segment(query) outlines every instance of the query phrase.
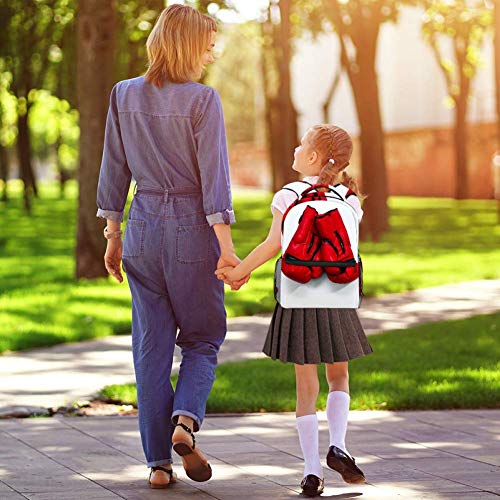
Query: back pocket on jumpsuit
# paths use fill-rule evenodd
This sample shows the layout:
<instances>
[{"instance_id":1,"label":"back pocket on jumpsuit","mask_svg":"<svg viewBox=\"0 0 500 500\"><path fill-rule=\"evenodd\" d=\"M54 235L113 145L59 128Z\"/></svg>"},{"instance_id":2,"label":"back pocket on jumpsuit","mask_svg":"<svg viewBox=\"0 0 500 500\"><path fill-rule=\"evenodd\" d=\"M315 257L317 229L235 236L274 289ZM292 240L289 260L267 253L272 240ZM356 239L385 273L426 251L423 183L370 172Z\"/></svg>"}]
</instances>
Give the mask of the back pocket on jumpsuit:
<instances>
[{"instance_id":1,"label":"back pocket on jumpsuit","mask_svg":"<svg viewBox=\"0 0 500 500\"><path fill-rule=\"evenodd\" d=\"M129 219L126 225L124 242L123 247L123 257L139 257L144 255L144 237L146 221L141 220Z\"/></svg>"},{"instance_id":2,"label":"back pocket on jumpsuit","mask_svg":"<svg viewBox=\"0 0 500 500\"><path fill-rule=\"evenodd\" d=\"M210 244L210 227L207 223L202 225L180 226L177 227L176 247L176 253L177 261L181 263L197 263L204 262L209 258Z\"/></svg>"}]
</instances>

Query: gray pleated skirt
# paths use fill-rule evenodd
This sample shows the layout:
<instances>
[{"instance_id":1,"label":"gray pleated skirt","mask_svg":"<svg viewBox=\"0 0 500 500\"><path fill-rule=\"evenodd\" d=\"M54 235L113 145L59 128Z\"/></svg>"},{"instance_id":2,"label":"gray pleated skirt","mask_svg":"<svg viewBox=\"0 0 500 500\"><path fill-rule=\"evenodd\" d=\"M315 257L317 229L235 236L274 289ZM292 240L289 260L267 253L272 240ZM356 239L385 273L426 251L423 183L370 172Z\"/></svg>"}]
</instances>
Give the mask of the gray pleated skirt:
<instances>
[{"instance_id":1,"label":"gray pleated skirt","mask_svg":"<svg viewBox=\"0 0 500 500\"><path fill-rule=\"evenodd\" d=\"M285 309L278 303L275 308L263 350L265 354L275 360L297 364L317 364L347 361L364 356L373 352L359 319L355 309L307 309L297 308Z\"/></svg>"}]
</instances>

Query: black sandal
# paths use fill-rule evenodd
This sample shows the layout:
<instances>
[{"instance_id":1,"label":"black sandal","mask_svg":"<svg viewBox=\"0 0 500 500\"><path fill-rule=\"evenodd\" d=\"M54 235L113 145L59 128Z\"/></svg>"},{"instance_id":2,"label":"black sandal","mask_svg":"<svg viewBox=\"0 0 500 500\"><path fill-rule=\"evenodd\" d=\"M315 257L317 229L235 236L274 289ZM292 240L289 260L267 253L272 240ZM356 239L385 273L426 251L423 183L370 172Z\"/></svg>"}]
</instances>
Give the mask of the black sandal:
<instances>
[{"instance_id":1,"label":"black sandal","mask_svg":"<svg viewBox=\"0 0 500 500\"><path fill-rule=\"evenodd\" d=\"M152 466L149 477L149 484L152 489L164 489L168 487L177 480L177 476L172 469L167 469L161 466ZM156 484L151 482L151 477L154 472L159 470L164 472L169 475L169 483L156 483Z\"/></svg>"},{"instance_id":2,"label":"black sandal","mask_svg":"<svg viewBox=\"0 0 500 500\"><path fill-rule=\"evenodd\" d=\"M196 441L194 433L191 428L182 423L178 423L174 426L176 427L180 427L190 434L192 441L191 450L194 450L196 446ZM186 443L183 443L183 447L185 444Z\"/></svg>"},{"instance_id":3,"label":"black sandal","mask_svg":"<svg viewBox=\"0 0 500 500\"><path fill-rule=\"evenodd\" d=\"M183 439L177 441L173 439L173 448L176 453L181 456L186 474L192 480L199 482L204 482L211 478L212 474L212 470L210 465L196 446L196 440L193 432L187 425L178 422L175 427L180 427L188 433L189 433L193 444L190 444Z\"/></svg>"}]
</instances>

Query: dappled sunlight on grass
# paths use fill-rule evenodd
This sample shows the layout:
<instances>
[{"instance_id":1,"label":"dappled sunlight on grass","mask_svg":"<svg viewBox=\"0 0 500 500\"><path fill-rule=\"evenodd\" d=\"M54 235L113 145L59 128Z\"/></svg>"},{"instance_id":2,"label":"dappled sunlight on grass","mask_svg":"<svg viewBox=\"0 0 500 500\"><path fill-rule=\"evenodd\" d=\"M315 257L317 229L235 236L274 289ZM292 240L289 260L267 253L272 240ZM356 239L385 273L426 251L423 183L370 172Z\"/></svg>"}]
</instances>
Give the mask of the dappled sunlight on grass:
<instances>
[{"instance_id":1,"label":"dappled sunlight on grass","mask_svg":"<svg viewBox=\"0 0 500 500\"><path fill-rule=\"evenodd\" d=\"M119 333L129 333L131 326L131 308L130 293L126 282L119 284L109 278L92 281L74 279L74 250L76 230L76 183L68 182L66 199L59 198L58 186L53 183L40 183L40 199L34 199L32 215L27 217L22 206L21 183L13 181L8 183L11 199L7 204L0 202L0 352L92 338ZM496 203L492 200L467 200L458 202L447 199L425 199L396 197L390 199L392 231L378 243L362 242L361 249L365 271L365 294L369 296L409 290L451 282L500 277L500 253L499 246L500 226L496 226ZM231 228L238 255L243 258L266 237L271 220L270 203L273 195L260 191L234 190L234 205L238 222ZM254 272L249 283L238 292L226 291L226 305L229 317L270 311L274 308L273 286L274 260Z\"/></svg>"},{"instance_id":2,"label":"dappled sunlight on grass","mask_svg":"<svg viewBox=\"0 0 500 500\"><path fill-rule=\"evenodd\" d=\"M500 313L460 320L432 323L408 329L390 332L369 337L375 354L351 361L350 368L351 409L356 410L391 410L469 408L500 408ZM295 378L293 365L267 359L259 359L241 362L222 364L217 369L217 376L207 407L209 412L252 412L295 411ZM107 387L103 393L112 399L136 404L136 396L133 385ZM324 375L324 367L319 367L321 390L317 407L325 409L328 390Z\"/></svg>"},{"instance_id":3,"label":"dappled sunlight on grass","mask_svg":"<svg viewBox=\"0 0 500 500\"><path fill-rule=\"evenodd\" d=\"M123 404L132 404L136 405L137 403L136 384L124 384L122 385L111 385L107 386L105 390L101 392L101 396L105 398L110 401L115 401L119 402Z\"/></svg>"},{"instance_id":4,"label":"dappled sunlight on grass","mask_svg":"<svg viewBox=\"0 0 500 500\"><path fill-rule=\"evenodd\" d=\"M88 282L40 284L31 288L11 291L0 297L0 307L2 319L0 326L0 351L25 349L42 345L52 345L63 342L83 340L115 334L123 334L130 333L130 300L128 288L113 292L116 286L107 282L109 280L99 280L101 284L91 286L88 291Z\"/></svg>"}]
</instances>

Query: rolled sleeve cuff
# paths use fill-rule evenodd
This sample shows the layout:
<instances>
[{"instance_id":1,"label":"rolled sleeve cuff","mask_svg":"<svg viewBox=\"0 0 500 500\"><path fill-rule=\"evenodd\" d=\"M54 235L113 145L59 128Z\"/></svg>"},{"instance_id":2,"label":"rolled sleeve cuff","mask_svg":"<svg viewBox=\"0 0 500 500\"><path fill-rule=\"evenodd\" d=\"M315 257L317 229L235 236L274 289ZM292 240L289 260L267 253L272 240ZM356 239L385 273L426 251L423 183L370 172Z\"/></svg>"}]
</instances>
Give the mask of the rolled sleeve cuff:
<instances>
[{"instance_id":1,"label":"rolled sleeve cuff","mask_svg":"<svg viewBox=\"0 0 500 500\"><path fill-rule=\"evenodd\" d=\"M122 212L107 210L101 209L99 208L96 214L97 217L103 218L111 220L118 222L123 222L124 214L123 210Z\"/></svg>"},{"instance_id":2,"label":"rolled sleeve cuff","mask_svg":"<svg viewBox=\"0 0 500 500\"><path fill-rule=\"evenodd\" d=\"M228 225L236 222L234 211L228 209L224 211L212 214L205 216L210 226L212 226L215 224L224 224Z\"/></svg>"}]
</instances>

